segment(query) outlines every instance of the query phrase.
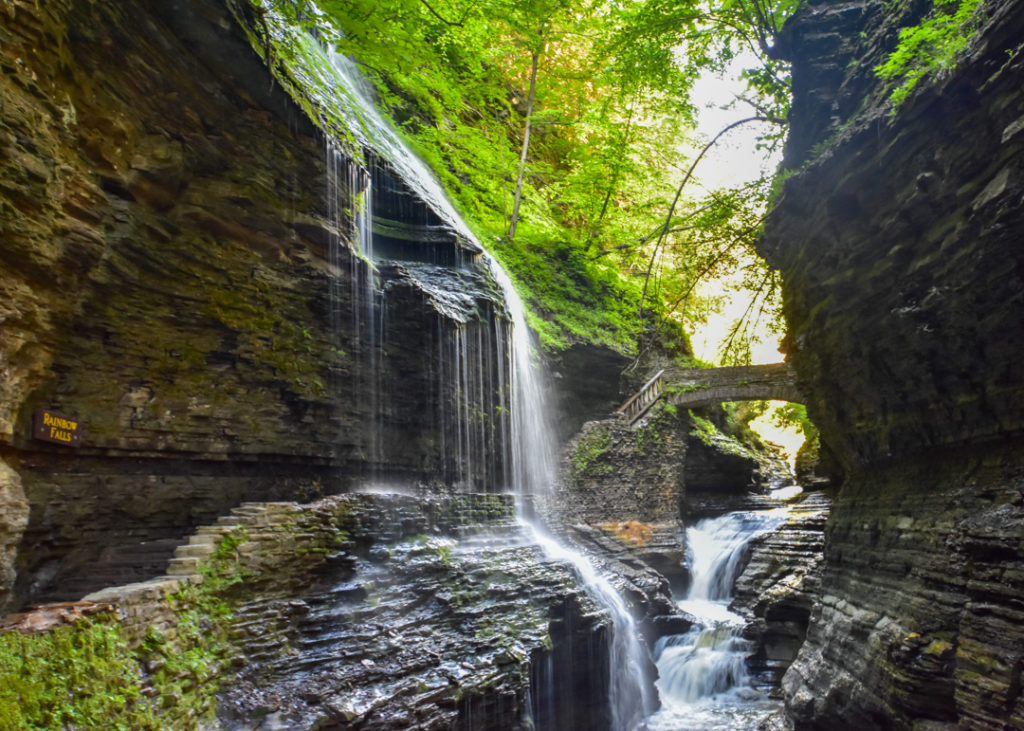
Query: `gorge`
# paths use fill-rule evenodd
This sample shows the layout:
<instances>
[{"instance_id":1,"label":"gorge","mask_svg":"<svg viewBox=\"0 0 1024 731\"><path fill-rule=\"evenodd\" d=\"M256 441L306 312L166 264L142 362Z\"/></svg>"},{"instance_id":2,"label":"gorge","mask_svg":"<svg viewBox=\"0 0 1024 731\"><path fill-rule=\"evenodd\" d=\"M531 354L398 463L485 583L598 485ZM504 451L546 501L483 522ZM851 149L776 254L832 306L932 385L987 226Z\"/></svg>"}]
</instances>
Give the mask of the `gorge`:
<instances>
[{"instance_id":1,"label":"gorge","mask_svg":"<svg viewBox=\"0 0 1024 731\"><path fill-rule=\"evenodd\" d=\"M212 0L4 2L0 9L0 231L0 595L4 682L0 727L85 728L1024 729L1024 470L1018 334L1022 332L1024 197L1024 5L991 0L961 60L894 106L874 69L932 3L820 0L803 3L778 34L771 53L791 62L793 99L781 187L756 246L783 281L787 361L824 445L826 490L780 491L774 463L725 434L722 412L678 410L668 397L632 426L609 413L670 357L667 345L628 355L597 341L542 352L509 275L460 215L431 172L377 113L352 64L266 5ZM78 441L36 439L36 419L66 427ZM710 563L713 526L733 542ZM66 676L74 692L49 688L46 676Z\"/></svg>"}]
</instances>

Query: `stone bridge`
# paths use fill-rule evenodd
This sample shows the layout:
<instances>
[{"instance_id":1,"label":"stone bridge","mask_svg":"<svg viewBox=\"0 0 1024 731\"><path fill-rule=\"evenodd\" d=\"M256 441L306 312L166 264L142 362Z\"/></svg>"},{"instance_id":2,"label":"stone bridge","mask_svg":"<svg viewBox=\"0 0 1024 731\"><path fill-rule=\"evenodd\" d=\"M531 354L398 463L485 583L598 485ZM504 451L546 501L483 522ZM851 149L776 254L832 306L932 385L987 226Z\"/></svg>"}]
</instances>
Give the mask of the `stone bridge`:
<instances>
[{"instance_id":1,"label":"stone bridge","mask_svg":"<svg viewBox=\"0 0 1024 731\"><path fill-rule=\"evenodd\" d=\"M780 400L804 404L804 398L796 387L796 374L786 362L765 365L663 370L657 374L616 412L632 423L640 418L653 404L662 399L678 407L691 408L710 405L728 401L761 400Z\"/></svg>"}]
</instances>

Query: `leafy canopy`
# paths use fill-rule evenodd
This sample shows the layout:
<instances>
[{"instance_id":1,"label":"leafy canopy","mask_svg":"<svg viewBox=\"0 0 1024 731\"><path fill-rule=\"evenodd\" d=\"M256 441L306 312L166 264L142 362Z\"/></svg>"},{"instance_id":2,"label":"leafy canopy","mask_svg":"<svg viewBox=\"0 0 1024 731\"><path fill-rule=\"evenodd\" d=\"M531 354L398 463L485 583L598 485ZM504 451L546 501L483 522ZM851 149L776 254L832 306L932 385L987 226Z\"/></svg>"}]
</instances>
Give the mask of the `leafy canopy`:
<instances>
[{"instance_id":1,"label":"leafy canopy","mask_svg":"<svg viewBox=\"0 0 1024 731\"><path fill-rule=\"evenodd\" d=\"M745 91L736 101L736 118L754 117L771 125L763 140L769 148L780 141L789 100L787 68L768 55L770 40L797 0L319 0L252 0L261 9L271 8L293 25L314 26L319 37L356 60L376 87L380 101L406 139L432 167L474 230L507 268L533 311L532 323L548 348L557 349L582 339L629 351L654 330L660 338L685 342L684 331L717 307L717 297L700 292L699 281L739 270L738 280L757 293L745 327L778 310L776 283L752 248L768 200L769 180L761 179L726 190L701 186L702 168L692 164L706 141L695 136L694 84L702 74L728 68L739 58L750 59ZM533 56L537 55L536 86L515 241L506 238L519 171ZM741 359L743 335L738 328L731 349Z\"/></svg>"}]
</instances>

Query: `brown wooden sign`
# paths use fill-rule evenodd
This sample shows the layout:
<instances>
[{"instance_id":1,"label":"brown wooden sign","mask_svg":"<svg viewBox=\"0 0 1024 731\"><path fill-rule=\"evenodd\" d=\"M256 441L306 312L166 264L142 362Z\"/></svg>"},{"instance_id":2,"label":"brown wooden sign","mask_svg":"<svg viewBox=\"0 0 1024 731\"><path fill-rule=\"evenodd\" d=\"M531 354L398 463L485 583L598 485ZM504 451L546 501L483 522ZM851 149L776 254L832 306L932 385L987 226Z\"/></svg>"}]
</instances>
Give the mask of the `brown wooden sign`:
<instances>
[{"instance_id":1,"label":"brown wooden sign","mask_svg":"<svg viewBox=\"0 0 1024 731\"><path fill-rule=\"evenodd\" d=\"M39 409L34 413L33 424L33 437L40 440L76 448L81 447L81 433L82 425L80 421L53 412L45 409Z\"/></svg>"}]
</instances>

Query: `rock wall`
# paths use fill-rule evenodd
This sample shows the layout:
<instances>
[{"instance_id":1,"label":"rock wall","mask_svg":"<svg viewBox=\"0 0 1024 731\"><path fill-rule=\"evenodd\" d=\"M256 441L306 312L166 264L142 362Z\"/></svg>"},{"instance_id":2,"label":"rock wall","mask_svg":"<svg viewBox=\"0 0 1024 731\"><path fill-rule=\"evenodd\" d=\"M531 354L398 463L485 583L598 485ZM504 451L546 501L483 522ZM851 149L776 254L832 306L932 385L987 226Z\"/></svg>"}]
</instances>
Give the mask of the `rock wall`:
<instances>
[{"instance_id":1,"label":"rock wall","mask_svg":"<svg viewBox=\"0 0 1024 731\"><path fill-rule=\"evenodd\" d=\"M81 616L113 612L141 657L154 693L161 693L159 719L169 728L207 727L192 709L217 709L221 727L239 729L276 727L293 729L332 728L608 728L608 616L593 602L569 565L547 558L539 547L522 539L512 496L487 494L422 497L351 493L303 505L288 502L243 504L211 525L201 527L177 552L164 577L94 592L79 603L50 606L6 619L4 627L37 632ZM203 683L189 691L199 698L177 698L153 680L167 651L188 652L213 637L224 643L223 654L206 646L205 660L219 665L219 699ZM181 632L181 623L196 595L189 585L199 585L226 602L227 615L204 617L206 633ZM580 698L603 699L593 703L579 703Z\"/></svg>"},{"instance_id":2,"label":"rock wall","mask_svg":"<svg viewBox=\"0 0 1024 731\"><path fill-rule=\"evenodd\" d=\"M754 539L749 548L750 554L743 571L736 580L733 600L730 607L750 621L745 632L746 636L756 642L757 652L747 663L760 682L771 688L778 688L781 678L796 656L805 639L813 607L819 600L822 567L825 525L832 501L827 493L816 491L805 493L793 501L787 522L776 530Z\"/></svg>"},{"instance_id":3,"label":"rock wall","mask_svg":"<svg viewBox=\"0 0 1024 731\"><path fill-rule=\"evenodd\" d=\"M11 2L0 7L0 238L0 458L18 474L31 513L10 509L0 521L1 567L12 566L16 544L19 579L10 595L10 570L0 568L0 606L71 597L109 582L141 579L170 554L176 540L242 500L309 498L366 480L459 482L482 490L504 467L448 449L460 413L491 414L465 394L478 383L460 381L444 368L456 341L470 343L459 353L478 362L494 360L472 345L485 342L501 354L502 305L472 251L461 252L453 235L442 236L450 279L463 280L462 310L455 312L407 267L372 268L352 252L354 191L327 184L353 163L326 149L324 137L274 80L224 3L202 0L125 3L91 0L60 0L43 4ZM31 439L32 415L42 407L81 422L81 446L77 450ZM395 192L382 206L404 199L417 221L426 215L394 179ZM17 508L17 478L3 479L4 493ZM439 259L439 244L433 240L421 259ZM471 449L488 447L482 436Z\"/></svg>"},{"instance_id":4,"label":"rock wall","mask_svg":"<svg viewBox=\"0 0 1024 731\"><path fill-rule=\"evenodd\" d=\"M560 472L564 498L558 507L566 519L594 523L613 521L674 521L680 519L680 504L684 493L683 470L686 462L687 424L672 413L657 410L633 427L616 418L586 423L580 433L566 446Z\"/></svg>"},{"instance_id":5,"label":"rock wall","mask_svg":"<svg viewBox=\"0 0 1024 731\"><path fill-rule=\"evenodd\" d=\"M793 61L794 100L786 165L792 172L758 246L783 275L788 355L822 439L848 471L827 525L821 605L813 611L806 641L784 681L788 710L798 729L912 728L926 723L992 730L1024 726L1021 674L1024 618L1024 497L1021 491L1024 384L1017 333L1024 332L1023 288L1024 172L1024 6L1016 2L987 2L981 27L956 69L926 80L897 110L887 104L888 89L871 73L898 41L898 28L918 22L931 3L809 2L786 25L777 50Z\"/></svg>"},{"instance_id":6,"label":"rock wall","mask_svg":"<svg viewBox=\"0 0 1024 731\"><path fill-rule=\"evenodd\" d=\"M980 454L966 447L923 464L884 466L850 478L836 500L827 529L820 605L814 609L805 645L784 681L788 707L799 728L818 728L826 724L845 729L872 727L909 728L919 721L943 722L973 729L1019 728L1024 722L1021 682L1024 615L1021 594L1024 571L1024 473L1018 444Z\"/></svg>"},{"instance_id":7,"label":"rock wall","mask_svg":"<svg viewBox=\"0 0 1024 731\"><path fill-rule=\"evenodd\" d=\"M895 43L895 29L919 18L887 14L881 2L810 3L788 26L779 47L793 58L794 105L787 165L794 170L758 247L784 275L788 354L824 439L844 463L864 463L944 445L989 440L1020 432L1024 426L1024 376L1017 366L1018 350L1012 336L1024 326L1021 287L1022 258L1016 240L1024 220L1021 207L1024 100L1019 92L1021 11L1017 3L990 3L990 18L957 70L928 82L895 111L890 110L882 85L869 71Z\"/></svg>"}]
</instances>

